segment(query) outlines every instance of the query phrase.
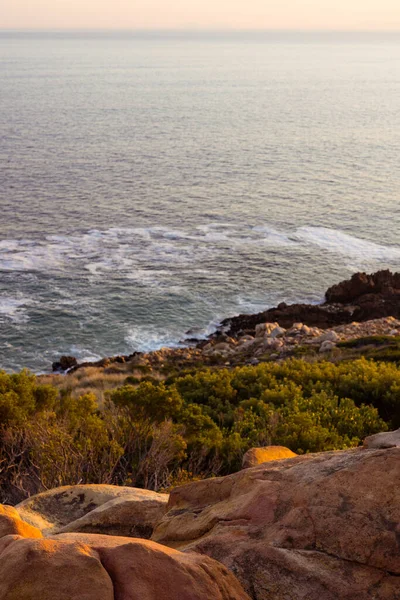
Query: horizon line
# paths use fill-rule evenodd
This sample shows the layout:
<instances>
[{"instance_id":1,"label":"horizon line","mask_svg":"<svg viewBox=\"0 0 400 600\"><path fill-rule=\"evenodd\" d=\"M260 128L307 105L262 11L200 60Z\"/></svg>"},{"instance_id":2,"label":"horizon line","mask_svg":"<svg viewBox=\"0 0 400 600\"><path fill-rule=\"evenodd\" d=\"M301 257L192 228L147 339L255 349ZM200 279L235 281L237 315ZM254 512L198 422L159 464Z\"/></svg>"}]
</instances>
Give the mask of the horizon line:
<instances>
[{"instance_id":1,"label":"horizon line","mask_svg":"<svg viewBox=\"0 0 400 600\"><path fill-rule=\"evenodd\" d=\"M65 28L55 27L4 27L0 26L0 32L73 32L132 33L181 33L200 34L204 33L213 34L218 33L241 34L257 34L288 33L309 34L307 33L348 34L400 34L400 29L339 29L317 28L259 28L243 29L224 27L213 27L207 28L191 26L171 28L170 27L162 28L138 27L124 28L84 27L69 27Z\"/></svg>"}]
</instances>

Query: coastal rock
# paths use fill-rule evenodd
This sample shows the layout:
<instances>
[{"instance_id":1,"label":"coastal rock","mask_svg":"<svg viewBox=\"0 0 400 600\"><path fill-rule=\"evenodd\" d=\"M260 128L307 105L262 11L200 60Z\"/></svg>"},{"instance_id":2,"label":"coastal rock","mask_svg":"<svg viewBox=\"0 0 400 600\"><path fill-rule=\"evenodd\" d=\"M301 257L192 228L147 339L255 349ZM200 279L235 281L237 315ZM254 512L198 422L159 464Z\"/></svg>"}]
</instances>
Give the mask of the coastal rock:
<instances>
[{"instance_id":1,"label":"coastal rock","mask_svg":"<svg viewBox=\"0 0 400 600\"><path fill-rule=\"evenodd\" d=\"M55 372L65 372L78 365L78 362L76 358L71 356L61 356L61 358L57 361L52 363L52 371Z\"/></svg>"},{"instance_id":2,"label":"coastal rock","mask_svg":"<svg viewBox=\"0 0 400 600\"><path fill-rule=\"evenodd\" d=\"M291 335L295 334L295 327L301 324L322 329L327 329L345 325L354 321L362 322L392 316L400 319L400 273L392 273L388 271L380 271L374 274L357 273L349 280L329 288L326 293L326 303L319 305L297 304L289 305L282 303L275 307L254 315L241 315L223 320L220 328L234 336L240 332L253 333L258 325L275 322L280 326L289 329Z\"/></svg>"},{"instance_id":3,"label":"coastal rock","mask_svg":"<svg viewBox=\"0 0 400 600\"><path fill-rule=\"evenodd\" d=\"M352 276L350 280L343 281L329 288L326 293L326 301L329 303L334 303L349 304L353 303L362 296L373 294L374 295L380 294L389 295L400 293L400 273L393 274L388 270L383 270L371 275L364 273L357 273Z\"/></svg>"},{"instance_id":4,"label":"coastal rock","mask_svg":"<svg viewBox=\"0 0 400 600\"><path fill-rule=\"evenodd\" d=\"M227 343L218 343L220 344L216 344L213 348L213 351L218 353L219 352L228 353L232 351L232 347Z\"/></svg>"},{"instance_id":5,"label":"coastal rock","mask_svg":"<svg viewBox=\"0 0 400 600\"><path fill-rule=\"evenodd\" d=\"M316 343L322 343L327 341L336 343L340 341L340 336L333 330L329 330L316 338L314 341Z\"/></svg>"},{"instance_id":6,"label":"coastal rock","mask_svg":"<svg viewBox=\"0 0 400 600\"><path fill-rule=\"evenodd\" d=\"M240 345L255 341L255 339L253 336L247 335L243 335L245 336L241 336L238 341Z\"/></svg>"},{"instance_id":7,"label":"coastal rock","mask_svg":"<svg viewBox=\"0 0 400 600\"><path fill-rule=\"evenodd\" d=\"M326 353L331 352L335 347L336 349L336 345L334 342L327 340L323 342L320 347L319 350L320 353Z\"/></svg>"},{"instance_id":8,"label":"coastal rock","mask_svg":"<svg viewBox=\"0 0 400 600\"><path fill-rule=\"evenodd\" d=\"M113 535L128 535L149 538L154 527L166 510L168 495L142 489L107 485L77 485L57 488L32 497L19 504L16 508L21 518L46 533L64 531L107 533Z\"/></svg>"},{"instance_id":9,"label":"coastal rock","mask_svg":"<svg viewBox=\"0 0 400 600\"><path fill-rule=\"evenodd\" d=\"M194 551L216 558L234 572L253 600L339 600L400 600L400 550L398 540L400 528L400 447L384 450L359 449L302 456L263 464L226 477L197 482L172 490L168 510L152 536L157 541L187 551Z\"/></svg>"},{"instance_id":10,"label":"coastal rock","mask_svg":"<svg viewBox=\"0 0 400 600\"><path fill-rule=\"evenodd\" d=\"M251 448L244 454L242 464L242 469L253 467L266 462L294 457L297 455L286 447L280 446L266 446L268 447Z\"/></svg>"},{"instance_id":11,"label":"coastal rock","mask_svg":"<svg viewBox=\"0 0 400 600\"><path fill-rule=\"evenodd\" d=\"M84 534L64 534L59 536L42 539L33 539L27 536L11 535L0 538L0 600L133 600L137 598L144 600L205 600L249 600L236 578L217 562L207 557L192 553L184 553L161 546L153 542L129 538Z\"/></svg>"},{"instance_id":12,"label":"coastal rock","mask_svg":"<svg viewBox=\"0 0 400 600\"><path fill-rule=\"evenodd\" d=\"M279 326L277 326L271 331L270 336L271 338L275 338L282 337L285 333L286 331L287 330Z\"/></svg>"},{"instance_id":13,"label":"coastal rock","mask_svg":"<svg viewBox=\"0 0 400 600\"><path fill-rule=\"evenodd\" d=\"M279 324L275 322L276 323L271 323L267 322L269 323L261 323L255 327L255 336L256 338L263 337L266 335L270 335L272 331L278 327L279 327Z\"/></svg>"},{"instance_id":14,"label":"coastal rock","mask_svg":"<svg viewBox=\"0 0 400 600\"><path fill-rule=\"evenodd\" d=\"M385 449L395 447L400 447L400 429L389 432L379 433L368 437L364 440L363 447L371 449Z\"/></svg>"}]
</instances>

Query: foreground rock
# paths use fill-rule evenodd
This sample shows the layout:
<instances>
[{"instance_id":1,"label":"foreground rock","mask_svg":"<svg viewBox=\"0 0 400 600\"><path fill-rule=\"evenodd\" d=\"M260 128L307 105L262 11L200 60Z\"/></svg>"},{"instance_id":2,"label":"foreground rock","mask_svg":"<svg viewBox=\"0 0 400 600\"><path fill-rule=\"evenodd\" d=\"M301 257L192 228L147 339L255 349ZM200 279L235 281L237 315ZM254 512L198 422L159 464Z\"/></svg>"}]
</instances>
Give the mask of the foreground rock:
<instances>
[{"instance_id":1,"label":"foreground rock","mask_svg":"<svg viewBox=\"0 0 400 600\"><path fill-rule=\"evenodd\" d=\"M295 457L297 455L286 447L280 446L267 446L269 447L251 448L243 455L242 468L250 468L267 462Z\"/></svg>"},{"instance_id":2,"label":"foreground rock","mask_svg":"<svg viewBox=\"0 0 400 600\"><path fill-rule=\"evenodd\" d=\"M252 598L258 600L400 600L400 447L385 450L359 449L341 452L331 452L266 463L230 476L197 482L174 490L170 497L169 510L153 534L155 541L188 551L196 551L217 559L234 572Z\"/></svg>"},{"instance_id":3,"label":"foreground rock","mask_svg":"<svg viewBox=\"0 0 400 600\"><path fill-rule=\"evenodd\" d=\"M57 488L32 497L16 506L19 516L45 533L66 532L82 532L147 538L151 537L155 525L161 518L166 511L168 495L141 489L108 485L77 485Z\"/></svg>"},{"instance_id":4,"label":"foreground rock","mask_svg":"<svg viewBox=\"0 0 400 600\"><path fill-rule=\"evenodd\" d=\"M60 536L41 539L39 530L35 539L26 535L0 535L0 600L177 600L249 600L234 576L221 565L210 558L191 553L186 554L163 547L153 542L128 538L84 534L64 534ZM0 529L4 517L0 513Z\"/></svg>"}]
</instances>

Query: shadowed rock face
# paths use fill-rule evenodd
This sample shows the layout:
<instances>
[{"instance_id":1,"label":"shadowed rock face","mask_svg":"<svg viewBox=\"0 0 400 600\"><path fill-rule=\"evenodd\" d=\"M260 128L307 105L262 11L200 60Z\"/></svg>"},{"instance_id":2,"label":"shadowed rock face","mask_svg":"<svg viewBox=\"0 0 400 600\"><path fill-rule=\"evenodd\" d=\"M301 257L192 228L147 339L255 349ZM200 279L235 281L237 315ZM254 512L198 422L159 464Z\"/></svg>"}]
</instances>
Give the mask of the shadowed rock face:
<instances>
[{"instance_id":1,"label":"shadowed rock face","mask_svg":"<svg viewBox=\"0 0 400 600\"><path fill-rule=\"evenodd\" d=\"M254 600L400 600L400 447L385 450L369 450L361 449L304 456L263 464L224 478L216 478L187 485L172 492L167 513L152 535L156 541L187 551L196 551L217 559L233 571Z\"/></svg>"},{"instance_id":2,"label":"shadowed rock face","mask_svg":"<svg viewBox=\"0 0 400 600\"><path fill-rule=\"evenodd\" d=\"M34 538L32 528L28 532L0 537L0 600L178 600L249 600L234 575L220 564L210 558L192 553L185 554L159 545L153 542L129 538L84 534L71 534L42 538L38 529ZM11 517L0 514L0 528L4 519L14 518L18 522L18 517Z\"/></svg>"},{"instance_id":3,"label":"shadowed rock face","mask_svg":"<svg viewBox=\"0 0 400 600\"><path fill-rule=\"evenodd\" d=\"M150 538L155 525L161 518L166 511L168 495L142 489L109 485L76 485L57 488L32 497L24 501L17 506L18 514L25 520L46 533L73 532L100 533L133 537Z\"/></svg>"}]
</instances>

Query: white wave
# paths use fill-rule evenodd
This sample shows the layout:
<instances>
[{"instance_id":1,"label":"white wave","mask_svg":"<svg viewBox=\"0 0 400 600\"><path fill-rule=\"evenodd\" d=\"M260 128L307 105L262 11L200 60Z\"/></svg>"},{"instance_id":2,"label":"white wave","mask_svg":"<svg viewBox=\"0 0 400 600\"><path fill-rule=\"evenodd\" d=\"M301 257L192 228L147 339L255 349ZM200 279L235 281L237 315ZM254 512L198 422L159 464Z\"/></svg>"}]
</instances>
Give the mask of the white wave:
<instances>
[{"instance_id":1,"label":"white wave","mask_svg":"<svg viewBox=\"0 0 400 600\"><path fill-rule=\"evenodd\" d=\"M298 243L290 237L290 234L280 231L268 225L260 225L252 228L252 231L258 235L261 234L261 237L257 237L257 242L261 242L266 245L277 247L294 246L298 244Z\"/></svg>"},{"instance_id":2,"label":"white wave","mask_svg":"<svg viewBox=\"0 0 400 600\"><path fill-rule=\"evenodd\" d=\"M18 298L6 296L0 296L0 317L6 318L16 323L23 323L28 320L28 316L26 312L26 306L32 303L30 300L25 298Z\"/></svg>"},{"instance_id":3,"label":"white wave","mask_svg":"<svg viewBox=\"0 0 400 600\"><path fill-rule=\"evenodd\" d=\"M231 240L230 233L236 226L231 223L209 223L211 224L199 225L195 228L202 233L202 240L207 242L209 241L214 242Z\"/></svg>"},{"instance_id":4,"label":"white wave","mask_svg":"<svg viewBox=\"0 0 400 600\"><path fill-rule=\"evenodd\" d=\"M133 351L147 352L157 350L163 347L179 347L180 345L179 340L184 337L184 333L175 332L162 330L162 326L139 326L139 325L129 329L125 337L125 341Z\"/></svg>"},{"instance_id":5,"label":"white wave","mask_svg":"<svg viewBox=\"0 0 400 600\"><path fill-rule=\"evenodd\" d=\"M104 358L99 354L94 353L88 349L78 345L72 345L65 353L61 353L71 356L73 356L80 362L95 362Z\"/></svg>"},{"instance_id":6,"label":"white wave","mask_svg":"<svg viewBox=\"0 0 400 600\"><path fill-rule=\"evenodd\" d=\"M360 260L367 263L370 260L383 261L400 260L400 247L394 246L387 246L353 236L338 230L322 227L317 227L309 226L299 228L295 234L296 239L319 247L331 252L351 258Z\"/></svg>"}]
</instances>

